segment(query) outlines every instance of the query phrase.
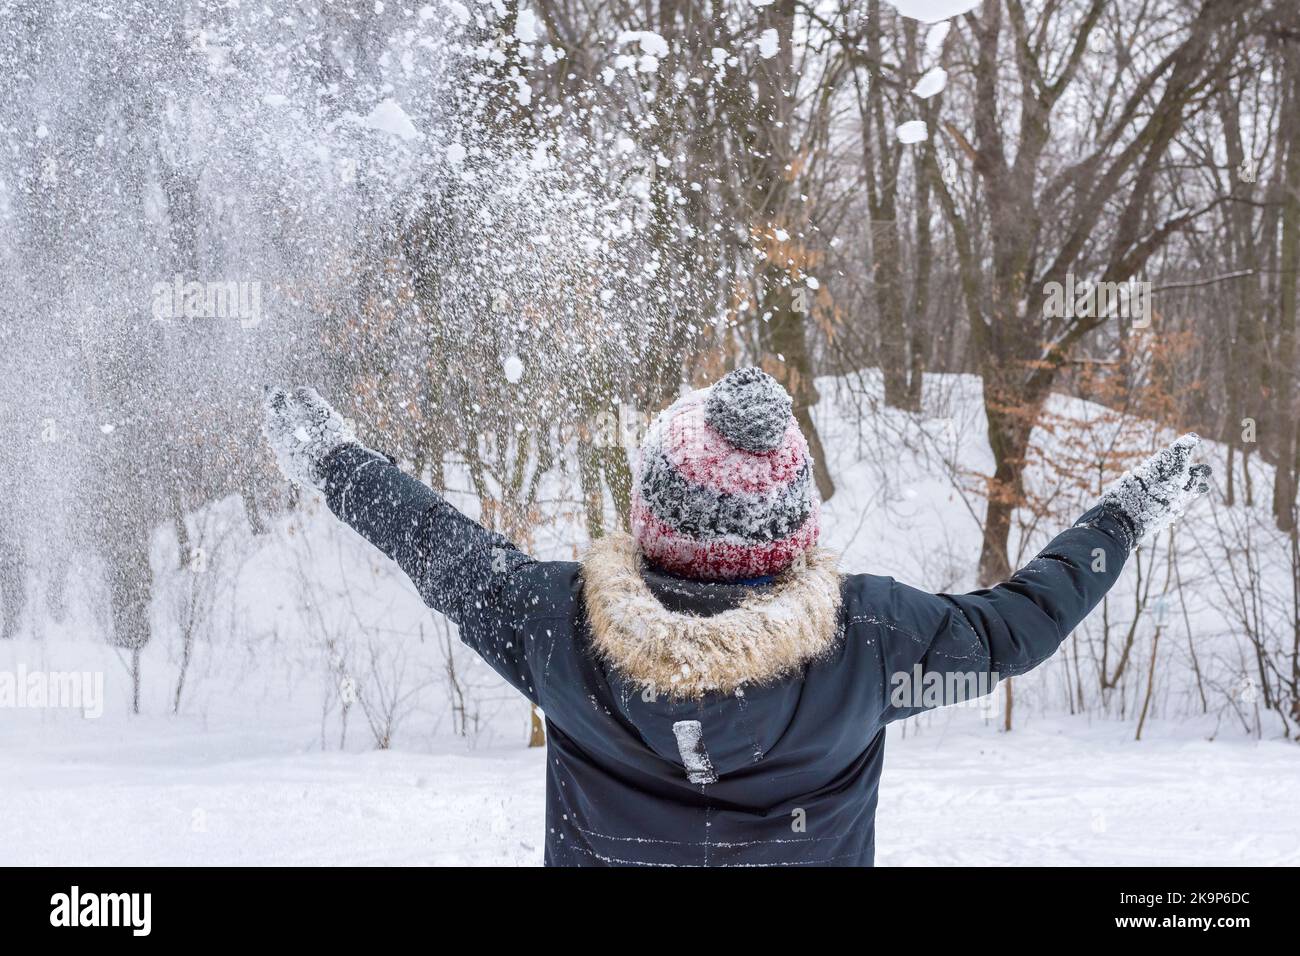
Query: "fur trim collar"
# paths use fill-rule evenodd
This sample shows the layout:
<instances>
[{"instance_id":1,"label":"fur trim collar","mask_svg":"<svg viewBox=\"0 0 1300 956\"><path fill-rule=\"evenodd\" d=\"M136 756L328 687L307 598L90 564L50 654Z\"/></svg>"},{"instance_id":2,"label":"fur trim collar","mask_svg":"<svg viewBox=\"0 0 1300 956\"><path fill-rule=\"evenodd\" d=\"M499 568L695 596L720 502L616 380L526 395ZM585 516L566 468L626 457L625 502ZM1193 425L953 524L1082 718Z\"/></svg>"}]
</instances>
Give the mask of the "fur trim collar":
<instances>
[{"instance_id":1,"label":"fur trim collar","mask_svg":"<svg viewBox=\"0 0 1300 956\"><path fill-rule=\"evenodd\" d=\"M594 542L583 560L584 600L596 653L625 678L674 698L698 698L711 691L731 693L746 684L765 684L776 680L807 662L829 652L837 640L841 577L837 569L838 555L826 549L810 550L805 567L783 573L769 588L755 591L736 607L708 617L672 611L660 603L641 576L639 555L630 536L611 535Z\"/></svg>"}]
</instances>

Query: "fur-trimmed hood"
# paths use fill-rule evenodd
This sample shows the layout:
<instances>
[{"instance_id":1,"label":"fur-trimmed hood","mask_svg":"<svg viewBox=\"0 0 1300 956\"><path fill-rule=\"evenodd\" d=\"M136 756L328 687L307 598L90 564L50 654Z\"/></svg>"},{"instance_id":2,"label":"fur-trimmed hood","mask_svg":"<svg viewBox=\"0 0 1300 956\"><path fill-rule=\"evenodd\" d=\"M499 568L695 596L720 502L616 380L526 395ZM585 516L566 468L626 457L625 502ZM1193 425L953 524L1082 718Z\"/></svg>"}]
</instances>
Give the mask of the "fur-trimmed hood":
<instances>
[{"instance_id":1,"label":"fur-trimmed hood","mask_svg":"<svg viewBox=\"0 0 1300 956\"><path fill-rule=\"evenodd\" d=\"M584 599L595 652L627 680L672 698L698 698L709 692L732 693L746 684L769 684L830 651L837 640L841 587L837 553L815 548L800 565L780 575L769 587L750 589L736 605L708 617L668 608L654 593L642 574L641 559L632 538L615 534L594 542L583 561Z\"/></svg>"}]
</instances>

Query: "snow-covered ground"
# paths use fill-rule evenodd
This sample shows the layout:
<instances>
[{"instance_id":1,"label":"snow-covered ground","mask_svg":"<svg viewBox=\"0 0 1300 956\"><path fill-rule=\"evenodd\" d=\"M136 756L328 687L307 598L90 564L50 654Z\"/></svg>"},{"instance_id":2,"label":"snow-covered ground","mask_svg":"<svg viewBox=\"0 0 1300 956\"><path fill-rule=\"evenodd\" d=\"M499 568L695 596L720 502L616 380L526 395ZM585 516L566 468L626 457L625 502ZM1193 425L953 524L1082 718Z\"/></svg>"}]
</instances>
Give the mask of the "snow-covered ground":
<instances>
[{"instance_id":1,"label":"snow-covered ground","mask_svg":"<svg viewBox=\"0 0 1300 956\"><path fill-rule=\"evenodd\" d=\"M278 520L270 535L252 536L232 499L192 517L191 533L206 555L201 573L179 570L174 536L160 528L155 547L154 639L144 652L140 715L132 715L125 659L105 642L105 602L97 566L74 564L62 609L56 614L47 581L33 580L20 640L0 642L0 671L83 671L103 675L102 716L92 720L62 709L0 709L0 864L536 864L542 860L543 753L526 748L526 703L456 641L444 621L427 611L394 566L324 512L318 501ZM973 710L941 711L892 728L877 820L880 864L1300 864L1300 747L1260 714L1259 699L1237 693L1233 682L1250 673L1250 649L1223 599L1234 569L1214 551L1216 522L1241 521L1248 511L1216 502L1188 515L1175 540L1183 589L1177 600L1133 610L1136 567L1125 572L1103 621L1096 613L1052 661L1016 683L1014 732ZM836 382L825 379L818 419L839 488L822 521L828 543L843 551L845 570L882 572L934 590L971 588L979 528L960 478L989 468L975 379L939 376L927 380L927 415L912 419L870 402L855 406ZM583 541L573 476L555 476L543 496L549 516L532 545L539 557L575 557ZM1066 486L1052 514L1012 541L1028 555L1083 508L1096 491ZM1104 639L1112 654L1132 624L1138 636L1126 672L1107 696L1097 690L1097 659ZM1054 411L1092 435L1104 428L1098 407L1057 398ZM1069 473L1067 427L1041 438L1043 458ZM1253 538L1253 560L1266 578L1284 556L1271 538ZM1284 638L1287 588L1277 585L1283 603L1265 608L1265 622ZM1150 714L1140 744L1133 739L1149 676L1153 676ZM195 648L176 708L186 622ZM1055 488L1060 475L1035 465L1033 487ZM1166 634L1151 669L1151 634L1163 619ZM465 707L452 709L452 673ZM452 493L453 502L472 511L472 496ZM1150 548L1145 561L1167 560L1162 548ZM1222 475L1222 449L1206 449ZM1261 472L1257 500L1269 499Z\"/></svg>"},{"instance_id":2,"label":"snow-covered ground","mask_svg":"<svg viewBox=\"0 0 1300 956\"><path fill-rule=\"evenodd\" d=\"M146 719L137 725L69 730L68 723L3 736L6 769L0 785L0 864L39 865L376 864L536 865L542 861L544 754L517 744L478 750L331 752L296 747L290 729L208 732L193 723ZM878 865L1299 865L1300 833L1294 818L1300 763L1294 744L1276 741L1205 741L1183 727L1156 726L1140 745L1127 726L1072 718L1034 721L1024 729L1003 735L969 711L936 716L922 732L891 733L877 821Z\"/></svg>"}]
</instances>

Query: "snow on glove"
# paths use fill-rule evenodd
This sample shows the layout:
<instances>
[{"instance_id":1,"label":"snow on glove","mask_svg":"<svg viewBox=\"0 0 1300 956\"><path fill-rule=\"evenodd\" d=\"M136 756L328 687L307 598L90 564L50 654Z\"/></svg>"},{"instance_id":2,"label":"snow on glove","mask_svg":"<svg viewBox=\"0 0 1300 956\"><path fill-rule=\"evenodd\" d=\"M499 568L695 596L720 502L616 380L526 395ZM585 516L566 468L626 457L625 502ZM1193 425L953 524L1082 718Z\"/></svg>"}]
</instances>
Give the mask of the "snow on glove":
<instances>
[{"instance_id":1,"label":"snow on glove","mask_svg":"<svg viewBox=\"0 0 1300 956\"><path fill-rule=\"evenodd\" d=\"M282 472L291 481L323 490L324 482L321 465L326 456L341 445L356 441L353 427L311 387L299 387L289 390L276 386L266 386L264 394L264 431Z\"/></svg>"},{"instance_id":2,"label":"snow on glove","mask_svg":"<svg viewBox=\"0 0 1300 956\"><path fill-rule=\"evenodd\" d=\"M1122 512L1134 526L1136 539L1165 530L1180 517L1195 499L1208 492L1212 469L1206 464L1192 464L1192 458L1202 440L1194 433L1188 433L1132 471L1128 472L1110 486L1102 496L1102 504Z\"/></svg>"}]
</instances>

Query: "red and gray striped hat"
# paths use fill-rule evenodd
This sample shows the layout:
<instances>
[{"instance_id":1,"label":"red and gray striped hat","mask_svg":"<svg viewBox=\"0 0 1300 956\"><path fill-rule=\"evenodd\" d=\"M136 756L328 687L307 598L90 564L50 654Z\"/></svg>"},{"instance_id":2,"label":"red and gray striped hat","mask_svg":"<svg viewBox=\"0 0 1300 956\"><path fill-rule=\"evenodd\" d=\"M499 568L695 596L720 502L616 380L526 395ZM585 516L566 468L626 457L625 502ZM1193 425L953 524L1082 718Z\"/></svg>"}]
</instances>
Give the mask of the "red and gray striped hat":
<instances>
[{"instance_id":1,"label":"red and gray striped hat","mask_svg":"<svg viewBox=\"0 0 1300 956\"><path fill-rule=\"evenodd\" d=\"M807 443L793 416L791 398L775 379L754 366L731 372L712 386L689 393L660 414L649 427L638 458L632 513L633 532L641 553L660 569L697 580L736 581L780 573L818 540L820 507Z\"/></svg>"}]
</instances>

